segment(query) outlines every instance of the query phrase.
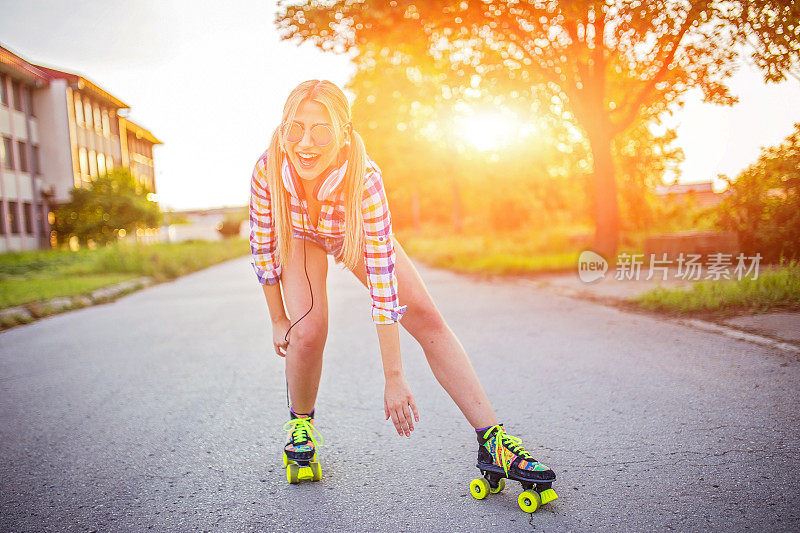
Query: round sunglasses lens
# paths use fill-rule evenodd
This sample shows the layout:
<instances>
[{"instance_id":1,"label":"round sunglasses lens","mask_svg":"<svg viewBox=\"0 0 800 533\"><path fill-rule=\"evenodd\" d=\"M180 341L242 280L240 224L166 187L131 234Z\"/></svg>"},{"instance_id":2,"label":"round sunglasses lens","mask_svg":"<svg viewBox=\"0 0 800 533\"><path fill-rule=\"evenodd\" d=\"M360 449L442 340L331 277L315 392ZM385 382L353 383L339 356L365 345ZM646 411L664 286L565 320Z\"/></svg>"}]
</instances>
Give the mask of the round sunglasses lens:
<instances>
[{"instance_id":1,"label":"round sunglasses lens","mask_svg":"<svg viewBox=\"0 0 800 533\"><path fill-rule=\"evenodd\" d=\"M327 126L320 124L311 127L311 133L312 139L315 144L319 146L324 146L332 142L333 138L333 133Z\"/></svg>"},{"instance_id":2,"label":"round sunglasses lens","mask_svg":"<svg viewBox=\"0 0 800 533\"><path fill-rule=\"evenodd\" d=\"M301 140L303 136L304 131L301 125L297 123L292 123L285 132L286 138L289 142L297 142Z\"/></svg>"}]
</instances>

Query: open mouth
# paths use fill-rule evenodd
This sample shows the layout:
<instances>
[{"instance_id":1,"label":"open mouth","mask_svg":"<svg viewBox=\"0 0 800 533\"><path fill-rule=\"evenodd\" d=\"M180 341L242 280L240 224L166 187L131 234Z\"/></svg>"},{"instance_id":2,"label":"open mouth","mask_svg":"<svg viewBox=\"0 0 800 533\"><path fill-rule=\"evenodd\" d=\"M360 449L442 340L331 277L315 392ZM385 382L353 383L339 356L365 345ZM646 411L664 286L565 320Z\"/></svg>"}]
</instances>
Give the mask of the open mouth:
<instances>
[{"instance_id":1,"label":"open mouth","mask_svg":"<svg viewBox=\"0 0 800 533\"><path fill-rule=\"evenodd\" d=\"M307 169L313 168L320 157L320 154L314 154L302 153L296 152L296 155L302 168Z\"/></svg>"}]
</instances>

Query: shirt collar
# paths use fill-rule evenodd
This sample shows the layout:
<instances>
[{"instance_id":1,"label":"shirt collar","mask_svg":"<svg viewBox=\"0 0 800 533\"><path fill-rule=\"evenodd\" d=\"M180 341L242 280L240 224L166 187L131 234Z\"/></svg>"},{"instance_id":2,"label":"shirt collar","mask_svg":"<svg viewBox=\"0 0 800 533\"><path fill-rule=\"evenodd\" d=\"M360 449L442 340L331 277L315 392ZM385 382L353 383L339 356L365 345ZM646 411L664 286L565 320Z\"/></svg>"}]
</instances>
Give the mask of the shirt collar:
<instances>
[{"instance_id":1,"label":"shirt collar","mask_svg":"<svg viewBox=\"0 0 800 533\"><path fill-rule=\"evenodd\" d=\"M348 162L346 159L344 164L337 168L332 169L321 179L317 182L312 195L319 201L330 199L341 185L347 169ZM299 192L303 190L300 178L290 161L285 157L282 166L282 180L285 187L294 198L301 199Z\"/></svg>"}]
</instances>

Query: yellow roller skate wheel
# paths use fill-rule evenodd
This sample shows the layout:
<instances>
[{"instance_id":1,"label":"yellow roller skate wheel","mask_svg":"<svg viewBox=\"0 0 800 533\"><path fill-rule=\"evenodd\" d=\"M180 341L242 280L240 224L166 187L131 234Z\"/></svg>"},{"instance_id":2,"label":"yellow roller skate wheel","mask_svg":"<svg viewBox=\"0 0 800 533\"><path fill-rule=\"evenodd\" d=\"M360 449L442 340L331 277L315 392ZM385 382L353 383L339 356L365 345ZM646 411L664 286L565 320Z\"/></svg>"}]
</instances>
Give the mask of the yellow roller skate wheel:
<instances>
[{"instance_id":1,"label":"yellow roller skate wheel","mask_svg":"<svg viewBox=\"0 0 800 533\"><path fill-rule=\"evenodd\" d=\"M287 479L290 484L294 484L298 483L299 479L299 471L300 467L297 464L291 463L287 465Z\"/></svg>"},{"instance_id":2,"label":"yellow roller skate wheel","mask_svg":"<svg viewBox=\"0 0 800 533\"><path fill-rule=\"evenodd\" d=\"M518 498L518 503L521 510L527 513L533 513L537 510L541 503L541 500L539 494L535 492L530 490L526 490L521 493Z\"/></svg>"},{"instance_id":3,"label":"yellow roller skate wheel","mask_svg":"<svg viewBox=\"0 0 800 533\"><path fill-rule=\"evenodd\" d=\"M501 492L504 488L505 486L505 478L500 478L500 479L496 488L491 488L491 484L490 487L490 491L492 494L496 494Z\"/></svg>"},{"instance_id":4,"label":"yellow roller skate wheel","mask_svg":"<svg viewBox=\"0 0 800 533\"><path fill-rule=\"evenodd\" d=\"M548 489L540 492L541 501L542 505L546 504L555 500L559 497L558 496L553 489Z\"/></svg>"},{"instance_id":5,"label":"yellow roller skate wheel","mask_svg":"<svg viewBox=\"0 0 800 533\"><path fill-rule=\"evenodd\" d=\"M298 480L309 480L313 479L313 474L310 466L299 466Z\"/></svg>"},{"instance_id":6,"label":"yellow roller skate wheel","mask_svg":"<svg viewBox=\"0 0 800 533\"><path fill-rule=\"evenodd\" d=\"M489 484L487 480L483 478L476 478L471 481L469 487L470 492L474 498L479 500L486 497L490 490Z\"/></svg>"},{"instance_id":7,"label":"yellow roller skate wheel","mask_svg":"<svg viewBox=\"0 0 800 533\"><path fill-rule=\"evenodd\" d=\"M322 479L322 468L319 462L314 461L309 463L312 473L312 481L318 481Z\"/></svg>"},{"instance_id":8,"label":"yellow roller skate wheel","mask_svg":"<svg viewBox=\"0 0 800 533\"><path fill-rule=\"evenodd\" d=\"M284 451L283 456L283 463L285 467L288 466L289 462L289 460L287 455Z\"/></svg>"}]
</instances>

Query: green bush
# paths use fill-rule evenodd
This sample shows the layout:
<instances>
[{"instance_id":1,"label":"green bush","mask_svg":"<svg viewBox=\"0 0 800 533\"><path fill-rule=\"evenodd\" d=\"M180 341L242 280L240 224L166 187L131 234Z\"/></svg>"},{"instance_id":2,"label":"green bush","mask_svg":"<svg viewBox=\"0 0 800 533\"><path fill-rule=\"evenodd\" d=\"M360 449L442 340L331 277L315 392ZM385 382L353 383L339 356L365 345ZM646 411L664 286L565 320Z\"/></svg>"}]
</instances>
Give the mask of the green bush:
<instances>
[{"instance_id":1,"label":"green bush","mask_svg":"<svg viewBox=\"0 0 800 533\"><path fill-rule=\"evenodd\" d=\"M760 252L765 262L774 263L784 259L800 259L800 122L795 127L795 131L778 146L764 149L758 160L739 175L735 181L722 176L729 183L731 195L718 206L719 228L737 232L742 250L751 256Z\"/></svg>"},{"instance_id":2,"label":"green bush","mask_svg":"<svg viewBox=\"0 0 800 533\"><path fill-rule=\"evenodd\" d=\"M128 233L134 232L139 228L155 227L160 225L162 217L157 204L146 199L150 192L145 186L137 182L128 169L119 167L93 180L87 188L80 187L70 190L71 200L56 209L53 228L60 243L68 242L74 236L84 245L90 240L98 244L104 244L117 241L119 230L124 230Z\"/></svg>"}]
</instances>

